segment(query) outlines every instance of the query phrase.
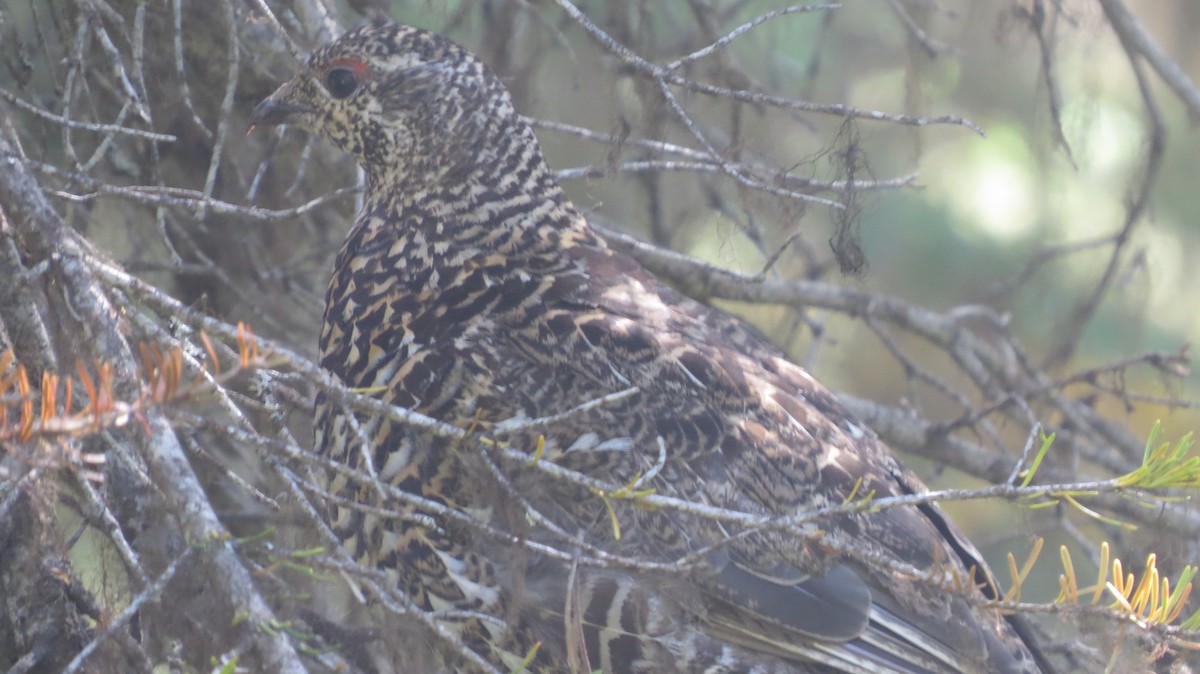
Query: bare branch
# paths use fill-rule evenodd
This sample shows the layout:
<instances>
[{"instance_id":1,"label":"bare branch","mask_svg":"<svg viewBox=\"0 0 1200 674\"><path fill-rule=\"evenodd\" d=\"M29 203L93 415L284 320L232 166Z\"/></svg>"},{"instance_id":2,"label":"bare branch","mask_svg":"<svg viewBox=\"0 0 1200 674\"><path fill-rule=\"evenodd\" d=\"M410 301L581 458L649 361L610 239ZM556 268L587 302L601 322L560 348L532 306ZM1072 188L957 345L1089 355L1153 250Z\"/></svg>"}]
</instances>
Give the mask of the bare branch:
<instances>
[{"instance_id":1,"label":"bare branch","mask_svg":"<svg viewBox=\"0 0 1200 674\"><path fill-rule=\"evenodd\" d=\"M1193 124L1200 120L1200 92L1181 67L1165 53L1137 19L1120 0L1097 0L1132 57L1135 53L1145 58L1188 108Z\"/></svg>"}]
</instances>

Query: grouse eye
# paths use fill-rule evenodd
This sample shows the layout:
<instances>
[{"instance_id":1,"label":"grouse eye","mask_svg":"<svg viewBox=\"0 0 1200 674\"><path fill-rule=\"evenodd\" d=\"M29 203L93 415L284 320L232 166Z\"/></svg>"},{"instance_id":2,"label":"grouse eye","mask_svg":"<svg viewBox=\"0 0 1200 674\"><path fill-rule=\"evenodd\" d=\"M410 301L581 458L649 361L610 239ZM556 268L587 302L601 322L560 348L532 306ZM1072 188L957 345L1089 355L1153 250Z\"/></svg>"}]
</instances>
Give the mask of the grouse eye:
<instances>
[{"instance_id":1,"label":"grouse eye","mask_svg":"<svg viewBox=\"0 0 1200 674\"><path fill-rule=\"evenodd\" d=\"M337 99L344 99L354 92L358 84L357 76L352 70L345 68L335 68L328 73L326 77L327 88L330 94Z\"/></svg>"}]
</instances>

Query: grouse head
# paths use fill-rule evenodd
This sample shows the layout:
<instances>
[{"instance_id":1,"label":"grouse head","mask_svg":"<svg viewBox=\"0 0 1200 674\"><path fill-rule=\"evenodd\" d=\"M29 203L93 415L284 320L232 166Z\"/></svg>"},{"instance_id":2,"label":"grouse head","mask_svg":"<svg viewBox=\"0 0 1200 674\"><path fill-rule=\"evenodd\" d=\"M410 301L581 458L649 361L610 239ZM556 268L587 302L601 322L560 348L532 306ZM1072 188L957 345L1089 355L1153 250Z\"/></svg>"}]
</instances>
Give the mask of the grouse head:
<instances>
[{"instance_id":1,"label":"grouse head","mask_svg":"<svg viewBox=\"0 0 1200 674\"><path fill-rule=\"evenodd\" d=\"M260 103L251 114L250 125L291 124L325 138L354 157L366 169L370 182L428 184L487 166L517 137L526 143L532 134L518 115L501 80L474 55L446 38L420 29L391 23L374 23L355 29L312 54L305 69Z\"/></svg>"}]
</instances>

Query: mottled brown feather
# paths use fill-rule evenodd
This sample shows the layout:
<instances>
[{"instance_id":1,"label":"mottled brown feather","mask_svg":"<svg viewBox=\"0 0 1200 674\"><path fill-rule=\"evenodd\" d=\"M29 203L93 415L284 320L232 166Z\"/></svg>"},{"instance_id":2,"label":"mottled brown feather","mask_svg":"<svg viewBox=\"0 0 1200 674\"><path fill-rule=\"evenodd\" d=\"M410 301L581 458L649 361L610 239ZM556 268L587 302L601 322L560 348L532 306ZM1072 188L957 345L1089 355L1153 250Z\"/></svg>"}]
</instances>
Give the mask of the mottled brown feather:
<instances>
[{"instance_id":1,"label":"mottled brown feather","mask_svg":"<svg viewBox=\"0 0 1200 674\"><path fill-rule=\"evenodd\" d=\"M824 387L739 320L682 296L606 245L564 195L499 79L468 51L437 35L389 23L354 30L313 55L308 67L254 110L256 123L287 121L323 136L356 157L367 173L367 198L339 254L330 283L321 340L321 364L351 387L378 390L381 400L427 414L515 447L532 449L544 435L545 459L619 485L649 474L641 489L742 512L783 517L842 502L853 492L884 497L923 491L923 484ZM338 504L330 509L334 528L356 560L386 569L420 608L469 609L496 618L447 620L479 654L506 672L541 642L532 670L542 671L787 673L849 671L1039 673L1029 649L1006 620L951 591L899 577L881 558L965 578L969 565L987 573L978 553L936 505L825 519L801 532L744 532L692 515L614 502L624 536L615 541L606 507L594 493L524 466L502 465L506 487L485 460L485 448L424 435L385 420L353 417L321 396L316 409L316 450L357 469L368 456L380 480L528 540L570 547L554 530L618 555L666 563L703 549L696 566L671 574L623 568L574 567L479 532L455 519L383 518ZM511 420L545 417L629 388L631 395L538 429L515 430ZM328 489L351 502L379 504L379 490L339 474ZM352 92L338 98L329 73L340 68L356 73ZM529 522L524 508L534 507L547 521ZM387 504L414 515L420 504ZM461 667L451 654L443 666Z\"/></svg>"}]
</instances>

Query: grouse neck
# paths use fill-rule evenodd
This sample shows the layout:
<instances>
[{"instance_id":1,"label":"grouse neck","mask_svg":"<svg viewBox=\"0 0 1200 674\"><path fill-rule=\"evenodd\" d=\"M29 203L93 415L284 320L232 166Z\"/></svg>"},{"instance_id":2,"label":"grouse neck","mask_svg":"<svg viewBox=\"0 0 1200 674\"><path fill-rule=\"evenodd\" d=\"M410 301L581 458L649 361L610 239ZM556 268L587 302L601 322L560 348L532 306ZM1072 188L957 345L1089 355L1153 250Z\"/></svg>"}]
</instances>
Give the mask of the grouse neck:
<instances>
[{"instance_id":1,"label":"grouse neck","mask_svg":"<svg viewBox=\"0 0 1200 674\"><path fill-rule=\"evenodd\" d=\"M458 266L468 259L499 255L509 258L565 256L565 249L582 244L596 245L598 240L548 171L497 173L493 168L482 168L462 176L456 181L440 181L418 189L411 186L370 191L358 222L361 227L375 232L361 232L371 239L379 237L400 244L408 259L419 258L436 266Z\"/></svg>"},{"instance_id":2,"label":"grouse neck","mask_svg":"<svg viewBox=\"0 0 1200 674\"><path fill-rule=\"evenodd\" d=\"M509 114L494 118L476 115L465 116L452 128L427 130L432 139L415 144L401 155L385 154L380 161L371 161L360 155L359 160L366 172L368 200L374 197L392 199L398 196L416 202L432 199L445 202L458 210L469 209L482 202L507 199L522 194L536 198L562 192L545 161L535 134L528 124L509 109Z\"/></svg>"}]
</instances>

